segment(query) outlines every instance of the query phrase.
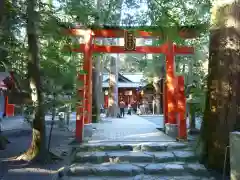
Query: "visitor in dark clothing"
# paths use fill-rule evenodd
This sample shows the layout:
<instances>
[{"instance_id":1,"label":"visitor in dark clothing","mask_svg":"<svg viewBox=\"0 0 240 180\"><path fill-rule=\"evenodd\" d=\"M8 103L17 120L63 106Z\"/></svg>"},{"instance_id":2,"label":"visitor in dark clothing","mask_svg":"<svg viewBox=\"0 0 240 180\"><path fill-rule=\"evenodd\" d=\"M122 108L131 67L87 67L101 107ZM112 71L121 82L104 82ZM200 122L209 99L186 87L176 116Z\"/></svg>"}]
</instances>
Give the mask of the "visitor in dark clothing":
<instances>
[{"instance_id":1,"label":"visitor in dark clothing","mask_svg":"<svg viewBox=\"0 0 240 180\"><path fill-rule=\"evenodd\" d=\"M120 116L123 117L124 117L125 111L124 113L125 103L122 99L120 102Z\"/></svg>"},{"instance_id":2,"label":"visitor in dark clothing","mask_svg":"<svg viewBox=\"0 0 240 180\"><path fill-rule=\"evenodd\" d=\"M134 113L136 114L137 110L137 101L134 100L132 103L132 108Z\"/></svg>"}]
</instances>

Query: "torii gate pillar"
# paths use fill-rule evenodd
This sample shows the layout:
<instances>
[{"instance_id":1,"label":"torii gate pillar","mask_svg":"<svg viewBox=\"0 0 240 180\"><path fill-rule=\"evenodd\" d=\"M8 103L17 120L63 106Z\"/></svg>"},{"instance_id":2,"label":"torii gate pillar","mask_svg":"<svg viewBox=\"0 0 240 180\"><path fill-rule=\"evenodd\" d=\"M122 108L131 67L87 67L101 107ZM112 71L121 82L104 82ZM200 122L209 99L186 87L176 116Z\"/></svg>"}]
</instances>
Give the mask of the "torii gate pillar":
<instances>
[{"instance_id":1,"label":"torii gate pillar","mask_svg":"<svg viewBox=\"0 0 240 180\"><path fill-rule=\"evenodd\" d=\"M168 42L167 44L166 59L166 76L165 93L166 91L165 98L165 109L164 113L165 117L165 133L171 136L172 137L177 137L178 129L177 121L176 116L177 112L176 107L176 97L175 90L176 86L175 67L175 60L174 58L175 54L174 49L175 51L174 45L172 42Z\"/></svg>"},{"instance_id":2,"label":"torii gate pillar","mask_svg":"<svg viewBox=\"0 0 240 180\"><path fill-rule=\"evenodd\" d=\"M186 98L184 92L184 76L178 76L177 79L177 84L178 82L177 89L177 94L176 92L177 100L177 109L179 114L178 119L179 117L178 126L178 139L181 140L187 140L187 132L186 115Z\"/></svg>"},{"instance_id":3,"label":"torii gate pillar","mask_svg":"<svg viewBox=\"0 0 240 180\"><path fill-rule=\"evenodd\" d=\"M91 30L87 30L84 35L85 45L83 49L83 63L81 67L80 68L86 73L78 75L78 80L83 82L83 87L77 90L77 93L80 98L82 98L82 104L77 106L76 113L77 111L76 120L76 128L75 133L77 142L82 142L84 137L93 135L92 134L92 125L91 127L92 119L92 65L93 45L93 39L92 32Z\"/></svg>"},{"instance_id":4,"label":"torii gate pillar","mask_svg":"<svg viewBox=\"0 0 240 180\"><path fill-rule=\"evenodd\" d=\"M83 109L78 109L76 128L76 138L80 140L83 138L83 131L86 132L91 129L92 101L92 57L93 53L152 53L161 54L161 53L166 55L166 81L164 89L165 93L164 103L165 107L164 111L165 119L165 129L167 134L173 137L178 137L181 139L186 139L186 128L185 124L186 122L184 105L185 99L182 89L184 88L184 79L178 79L175 75L175 62L174 57L178 54L193 54L195 50L191 47L181 46L174 45L173 42L168 42L160 46L140 46L132 48L128 48L121 46L110 46L104 45L104 46L93 44L93 38L118 38L124 36L125 30L119 29L103 29L93 30L71 29L70 32L71 35L84 35L85 39L85 43L80 45L78 48L71 48L71 51L76 52L82 52L84 56L84 62L83 69L86 73L86 79L82 81L84 81L84 90L79 93L84 98ZM138 37L148 38L156 35L143 31L137 31ZM135 35L133 33L131 37L132 40L128 42L134 42ZM178 119L177 115L181 116L180 117L180 125L178 125ZM178 84L182 86L179 90Z\"/></svg>"},{"instance_id":5,"label":"torii gate pillar","mask_svg":"<svg viewBox=\"0 0 240 180\"><path fill-rule=\"evenodd\" d=\"M93 39L92 32L91 30L87 30L85 36L84 35L85 45L83 55L84 56L83 58L84 60L83 69L86 73L86 85L84 91L85 89L85 101L86 111L84 119L84 124L88 124L92 123L92 67L93 61L92 63L93 49Z\"/></svg>"}]
</instances>

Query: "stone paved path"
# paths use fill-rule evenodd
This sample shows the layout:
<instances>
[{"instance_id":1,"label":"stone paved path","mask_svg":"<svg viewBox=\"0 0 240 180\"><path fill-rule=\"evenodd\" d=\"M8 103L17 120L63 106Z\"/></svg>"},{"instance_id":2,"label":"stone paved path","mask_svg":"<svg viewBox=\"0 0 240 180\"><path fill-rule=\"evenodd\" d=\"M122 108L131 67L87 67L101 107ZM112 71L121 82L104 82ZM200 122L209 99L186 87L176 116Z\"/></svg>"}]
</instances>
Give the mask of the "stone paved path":
<instances>
[{"instance_id":1,"label":"stone paved path","mask_svg":"<svg viewBox=\"0 0 240 180\"><path fill-rule=\"evenodd\" d=\"M73 145L73 157L71 166L64 168L66 169L60 173L66 175L59 179L73 180L144 180L200 180L215 179L210 177L209 174L203 165L199 164L195 155L187 143L181 143L177 142L160 131L157 130L155 125L147 120L136 115L132 115L122 119L104 119L102 123L93 125L96 129L93 134L93 136L89 141L79 145Z\"/></svg>"},{"instance_id":2,"label":"stone paved path","mask_svg":"<svg viewBox=\"0 0 240 180\"><path fill-rule=\"evenodd\" d=\"M151 115L141 115L139 116L153 123L157 126L157 128L161 129L165 127L163 126L164 120L164 118L162 114L160 115L153 115L149 114Z\"/></svg>"},{"instance_id":3,"label":"stone paved path","mask_svg":"<svg viewBox=\"0 0 240 180\"><path fill-rule=\"evenodd\" d=\"M117 118L113 119L111 118L107 118L103 119L103 122L98 124L93 124L96 129L89 143L101 141L131 141L129 142L136 141L173 141L173 139L169 137L162 132L156 129L157 127L155 124L147 120L136 115L131 115L133 116L127 116L124 118Z\"/></svg>"}]
</instances>

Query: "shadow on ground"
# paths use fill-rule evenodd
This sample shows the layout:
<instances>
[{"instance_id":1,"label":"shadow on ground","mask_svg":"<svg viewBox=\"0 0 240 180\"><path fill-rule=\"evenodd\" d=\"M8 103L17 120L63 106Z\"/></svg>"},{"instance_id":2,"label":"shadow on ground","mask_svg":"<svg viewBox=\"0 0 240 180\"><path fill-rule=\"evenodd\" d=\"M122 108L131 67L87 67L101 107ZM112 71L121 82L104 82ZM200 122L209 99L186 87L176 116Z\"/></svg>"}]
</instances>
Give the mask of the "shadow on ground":
<instances>
[{"instance_id":1,"label":"shadow on ground","mask_svg":"<svg viewBox=\"0 0 240 180\"><path fill-rule=\"evenodd\" d=\"M17 161L12 158L20 155L27 150L31 143L31 139L32 133L31 129L19 130L15 130L4 132L3 133L8 139L10 142L5 150L0 150L0 179L3 180L17 180L15 179L22 180L38 180L42 179L47 180L52 180L53 176L57 173L58 169L64 166L69 164L69 155L71 151L68 144L72 141L73 133L65 129L54 128L53 130L50 151L64 160L59 161L55 161L50 164L39 165L35 164L27 165L27 163L22 161ZM46 131L49 132L49 126Z\"/></svg>"}]
</instances>

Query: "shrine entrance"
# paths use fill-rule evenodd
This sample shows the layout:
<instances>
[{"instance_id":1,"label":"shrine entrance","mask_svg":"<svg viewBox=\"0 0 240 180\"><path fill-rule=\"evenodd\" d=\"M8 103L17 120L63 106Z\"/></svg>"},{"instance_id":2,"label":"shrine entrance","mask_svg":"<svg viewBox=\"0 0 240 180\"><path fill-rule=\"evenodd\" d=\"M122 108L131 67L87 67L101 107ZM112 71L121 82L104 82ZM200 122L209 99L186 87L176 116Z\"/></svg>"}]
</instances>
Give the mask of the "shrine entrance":
<instances>
[{"instance_id":1,"label":"shrine entrance","mask_svg":"<svg viewBox=\"0 0 240 180\"><path fill-rule=\"evenodd\" d=\"M76 108L77 115L76 118L76 140L80 142L83 140L84 125L92 122L92 59L93 53L125 53L164 54L166 58L166 78L164 86L164 124L177 127L178 129L178 139L187 139L186 116L186 99L184 93L184 76L175 76L175 55L185 55L194 54L194 47L179 46L170 41L168 41L159 46L136 46L136 38L158 38L162 36L161 32L152 32L137 30L127 30L119 28L93 29L76 28L68 30L68 34L75 36L82 36L85 40L85 44L81 44L76 48L71 48L71 51L76 52L83 53L84 61L81 67L83 71L88 72L85 74L78 74L78 80L83 82L84 86L79 89L77 93L84 100ZM125 46L117 46L97 45L93 43L95 38L124 38ZM178 34L182 38L190 38L186 32L179 30Z\"/></svg>"}]
</instances>

